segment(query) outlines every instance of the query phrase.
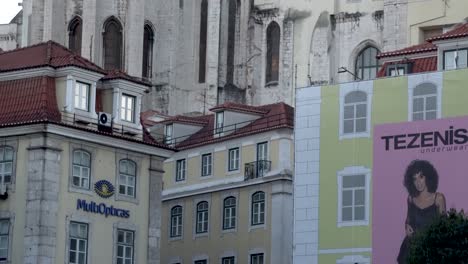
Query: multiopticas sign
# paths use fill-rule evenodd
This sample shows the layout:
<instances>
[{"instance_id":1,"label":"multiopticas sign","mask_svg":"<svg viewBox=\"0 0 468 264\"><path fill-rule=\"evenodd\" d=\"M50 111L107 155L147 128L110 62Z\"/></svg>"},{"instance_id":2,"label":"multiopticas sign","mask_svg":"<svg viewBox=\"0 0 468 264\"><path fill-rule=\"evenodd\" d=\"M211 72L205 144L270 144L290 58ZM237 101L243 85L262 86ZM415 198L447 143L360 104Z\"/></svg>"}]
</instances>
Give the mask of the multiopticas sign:
<instances>
[{"instance_id":1,"label":"multiopticas sign","mask_svg":"<svg viewBox=\"0 0 468 264\"><path fill-rule=\"evenodd\" d=\"M129 210L125 210L112 207L114 206L109 206L104 203L102 203L98 204L92 201L91 202L87 202L86 200L77 199L77 210L82 210L86 212L89 212L98 214L105 215L105 217L112 216L124 218L129 218L130 214Z\"/></svg>"}]
</instances>

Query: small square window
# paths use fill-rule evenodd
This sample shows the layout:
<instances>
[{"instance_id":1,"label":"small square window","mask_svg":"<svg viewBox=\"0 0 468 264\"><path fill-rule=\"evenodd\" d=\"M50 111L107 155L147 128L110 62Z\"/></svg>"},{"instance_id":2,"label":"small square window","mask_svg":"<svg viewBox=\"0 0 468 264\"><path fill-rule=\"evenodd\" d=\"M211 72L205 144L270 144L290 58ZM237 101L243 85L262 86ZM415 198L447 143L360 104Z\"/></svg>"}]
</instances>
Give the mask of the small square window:
<instances>
[{"instance_id":1,"label":"small square window","mask_svg":"<svg viewBox=\"0 0 468 264\"><path fill-rule=\"evenodd\" d=\"M88 111L89 111L89 103L90 85L88 84L83 83L79 82L76 82L74 97L74 107L81 110Z\"/></svg>"},{"instance_id":2,"label":"small square window","mask_svg":"<svg viewBox=\"0 0 468 264\"><path fill-rule=\"evenodd\" d=\"M212 154L210 153L208 154L206 154L202 155L202 169L201 176L208 176L212 174Z\"/></svg>"},{"instance_id":3,"label":"small square window","mask_svg":"<svg viewBox=\"0 0 468 264\"><path fill-rule=\"evenodd\" d=\"M176 165L176 182L183 181L186 179L186 160L184 159L180 159L182 160L177 160Z\"/></svg>"},{"instance_id":4,"label":"small square window","mask_svg":"<svg viewBox=\"0 0 468 264\"><path fill-rule=\"evenodd\" d=\"M239 148L231 148L233 149L229 149L228 156L228 171L234 171L239 170L240 156L240 152Z\"/></svg>"},{"instance_id":5,"label":"small square window","mask_svg":"<svg viewBox=\"0 0 468 264\"><path fill-rule=\"evenodd\" d=\"M121 104L120 109L121 107L121 112L120 114L121 120L133 123L135 122L135 97L126 94L122 94L121 99Z\"/></svg>"}]
</instances>

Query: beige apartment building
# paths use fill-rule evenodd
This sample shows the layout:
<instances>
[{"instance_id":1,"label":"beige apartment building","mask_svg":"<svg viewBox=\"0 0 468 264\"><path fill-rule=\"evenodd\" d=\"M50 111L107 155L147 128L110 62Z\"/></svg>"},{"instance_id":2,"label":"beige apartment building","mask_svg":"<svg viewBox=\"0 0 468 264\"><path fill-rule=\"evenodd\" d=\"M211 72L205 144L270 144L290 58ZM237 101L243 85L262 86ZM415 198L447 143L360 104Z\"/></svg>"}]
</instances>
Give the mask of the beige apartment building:
<instances>
[{"instance_id":1,"label":"beige apartment building","mask_svg":"<svg viewBox=\"0 0 468 264\"><path fill-rule=\"evenodd\" d=\"M139 104L148 85L125 74L117 72L109 73L53 41L29 47L0 53L0 263L54 264L63 263L75 264L98 263L160 263L160 221L163 160L171 156L173 152L171 148L158 143L148 134L144 132L139 116Z\"/></svg>"},{"instance_id":2,"label":"beige apartment building","mask_svg":"<svg viewBox=\"0 0 468 264\"><path fill-rule=\"evenodd\" d=\"M212 114L196 117L182 116L168 117L149 112L146 121L152 134L163 134L167 144L177 147L178 151L164 163L164 179L161 231L161 263L174 264L206 264L210 263L237 264L292 263L292 222L293 118L293 108L283 103L261 106L250 106L234 103L226 103L210 109Z\"/></svg>"}]
</instances>

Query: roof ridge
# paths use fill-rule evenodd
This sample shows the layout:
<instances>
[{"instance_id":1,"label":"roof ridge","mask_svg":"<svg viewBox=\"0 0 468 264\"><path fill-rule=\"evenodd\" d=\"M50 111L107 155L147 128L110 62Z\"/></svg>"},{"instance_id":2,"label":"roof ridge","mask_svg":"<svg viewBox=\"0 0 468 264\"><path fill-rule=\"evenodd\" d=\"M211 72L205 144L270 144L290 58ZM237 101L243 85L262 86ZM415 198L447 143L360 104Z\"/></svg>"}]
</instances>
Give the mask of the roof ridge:
<instances>
[{"instance_id":1,"label":"roof ridge","mask_svg":"<svg viewBox=\"0 0 468 264\"><path fill-rule=\"evenodd\" d=\"M39 42L41 43L34 44L29 46L18 48L11 50L4 51L0 54L3 55L16 52L23 51L23 50L31 48L40 46L45 44L48 42Z\"/></svg>"}]
</instances>

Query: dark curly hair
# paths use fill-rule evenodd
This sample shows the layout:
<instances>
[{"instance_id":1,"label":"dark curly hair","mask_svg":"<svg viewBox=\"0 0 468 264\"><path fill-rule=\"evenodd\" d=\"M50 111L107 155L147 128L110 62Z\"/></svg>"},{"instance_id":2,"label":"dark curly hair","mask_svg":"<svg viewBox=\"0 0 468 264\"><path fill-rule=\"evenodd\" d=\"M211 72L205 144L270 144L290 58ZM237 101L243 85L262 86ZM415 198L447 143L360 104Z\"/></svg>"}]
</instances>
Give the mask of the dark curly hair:
<instances>
[{"instance_id":1,"label":"dark curly hair","mask_svg":"<svg viewBox=\"0 0 468 264\"><path fill-rule=\"evenodd\" d=\"M421 172L425 177L425 181L428 191L432 193L437 191L438 185L438 179L439 177L437 171L434 167L429 161L425 160L413 160L408 166L405 173L404 177L404 181L403 183L407 190L410 196L415 197L419 195L419 191L415 188L413 176Z\"/></svg>"}]
</instances>

